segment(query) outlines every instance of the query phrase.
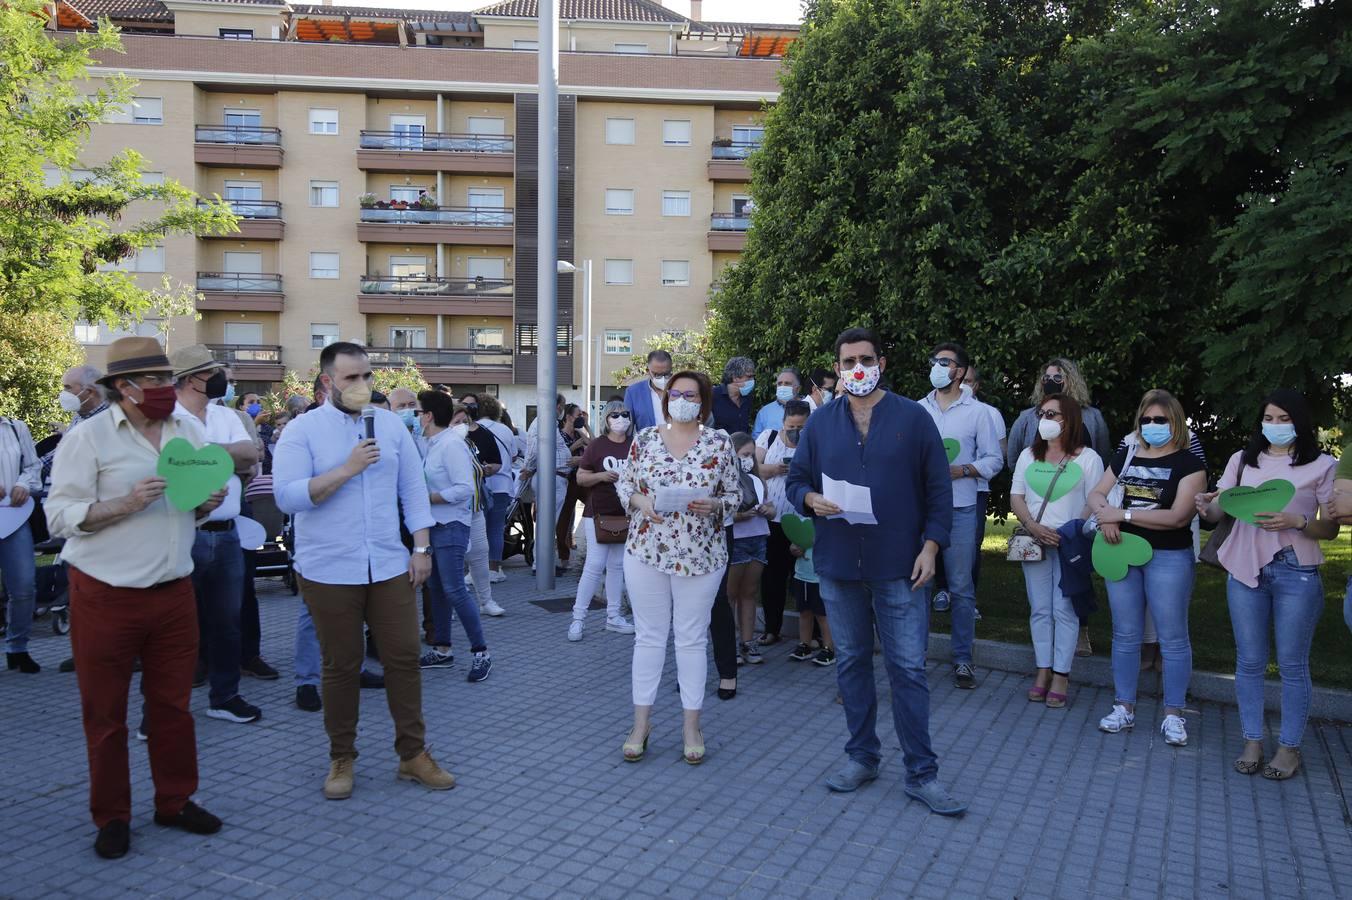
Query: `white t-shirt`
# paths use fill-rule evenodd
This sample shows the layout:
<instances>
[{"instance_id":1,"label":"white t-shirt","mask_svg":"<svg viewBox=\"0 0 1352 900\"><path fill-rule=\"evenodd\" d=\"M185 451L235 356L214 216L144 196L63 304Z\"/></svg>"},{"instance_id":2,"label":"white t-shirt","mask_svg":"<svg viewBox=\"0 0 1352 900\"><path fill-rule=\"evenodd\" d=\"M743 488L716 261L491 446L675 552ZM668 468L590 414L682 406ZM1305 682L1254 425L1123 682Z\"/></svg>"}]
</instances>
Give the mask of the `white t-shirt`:
<instances>
[{"instance_id":1,"label":"white t-shirt","mask_svg":"<svg viewBox=\"0 0 1352 900\"><path fill-rule=\"evenodd\" d=\"M206 406L206 421L203 427L206 441L223 445L251 440L239 416L227 407L212 403ZM232 474L227 484L227 496L224 502L208 516L208 521L229 521L239 516L242 491L242 485L238 476ZM188 418L202 426L202 421L180 404L176 404L174 415L179 418Z\"/></svg>"},{"instance_id":2,"label":"white t-shirt","mask_svg":"<svg viewBox=\"0 0 1352 900\"><path fill-rule=\"evenodd\" d=\"M765 450L764 464L787 464L792 458L796 448L787 447L782 438L782 432L774 432L766 430L758 438L755 445ZM783 515L796 512L794 508L787 498L786 492L787 476L783 475L765 480L768 501L774 505L775 512L771 520L777 523L781 521ZM774 442L769 441L773 433Z\"/></svg>"},{"instance_id":3,"label":"white t-shirt","mask_svg":"<svg viewBox=\"0 0 1352 900\"><path fill-rule=\"evenodd\" d=\"M1040 521L1042 525L1055 529L1074 519L1079 518L1085 506L1088 496L1102 478L1104 471L1103 461L1093 450L1086 447L1073 460L1062 474L1055 487L1058 494L1064 490L1064 486L1072 476L1073 467L1079 470L1080 477L1064 495L1049 503ZM1035 462L1031 447L1024 450L1017 461L1010 490L1011 496L1023 495L1031 516L1036 518L1042 508L1043 498L1027 484L1028 468Z\"/></svg>"}]
</instances>

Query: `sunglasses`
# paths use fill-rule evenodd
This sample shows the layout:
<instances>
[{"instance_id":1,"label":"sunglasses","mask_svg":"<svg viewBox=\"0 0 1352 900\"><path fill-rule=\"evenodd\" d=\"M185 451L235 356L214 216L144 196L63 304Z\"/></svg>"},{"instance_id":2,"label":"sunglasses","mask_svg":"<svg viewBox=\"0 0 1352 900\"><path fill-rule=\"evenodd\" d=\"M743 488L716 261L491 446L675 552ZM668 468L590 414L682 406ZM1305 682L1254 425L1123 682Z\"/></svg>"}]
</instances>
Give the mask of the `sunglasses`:
<instances>
[{"instance_id":1,"label":"sunglasses","mask_svg":"<svg viewBox=\"0 0 1352 900\"><path fill-rule=\"evenodd\" d=\"M670 389L668 393L669 398L673 400L683 398L692 401L698 401L702 399L698 390L689 390L683 391L675 389Z\"/></svg>"},{"instance_id":2,"label":"sunglasses","mask_svg":"<svg viewBox=\"0 0 1352 900\"><path fill-rule=\"evenodd\" d=\"M621 418L626 420L631 419L631 414L628 412L615 412L610 414L610 418Z\"/></svg>"},{"instance_id":3,"label":"sunglasses","mask_svg":"<svg viewBox=\"0 0 1352 900\"><path fill-rule=\"evenodd\" d=\"M1066 378L1061 374L1057 374L1053 375L1043 375L1043 381L1050 381L1057 384L1064 384Z\"/></svg>"},{"instance_id":4,"label":"sunglasses","mask_svg":"<svg viewBox=\"0 0 1352 900\"><path fill-rule=\"evenodd\" d=\"M933 357L928 360L931 367L937 366L941 366L945 368L955 368L960 366L956 359Z\"/></svg>"},{"instance_id":5,"label":"sunglasses","mask_svg":"<svg viewBox=\"0 0 1352 900\"><path fill-rule=\"evenodd\" d=\"M1139 425L1144 426L1149 424L1162 425L1166 425L1170 424L1169 418L1165 416L1144 416L1139 419Z\"/></svg>"},{"instance_id":6,"label":"sunglasses","mask_svg":"<svg viewBox=\"0 0 1352 900\"><path fill-rule=\"evenodd\" d=\"M1035 418L1053 420L1062 419L1064 415L1060 412L1052 409L1045 409L1043 410L1038 410L1035 414Z\"/></svg>"}]
</instances>

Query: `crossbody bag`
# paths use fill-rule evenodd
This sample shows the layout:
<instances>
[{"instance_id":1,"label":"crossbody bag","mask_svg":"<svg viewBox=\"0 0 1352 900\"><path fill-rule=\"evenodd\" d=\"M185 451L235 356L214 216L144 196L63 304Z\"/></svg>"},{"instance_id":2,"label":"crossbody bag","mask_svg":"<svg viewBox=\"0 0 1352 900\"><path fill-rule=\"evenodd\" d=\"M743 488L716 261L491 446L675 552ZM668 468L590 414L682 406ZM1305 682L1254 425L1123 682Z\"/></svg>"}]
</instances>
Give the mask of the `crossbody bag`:
<instances>
[{"instance_id":1,"label":"crossbody bag","mask_svg":"<svg viewBox=\"0 0 1352 900\"><path fill-rule=\"evenodd\" d=\"M1043 561L1045 554L1045 549L1026 528L1020 525L1015 528L1008 541L1006 559L1010 561L1027 562ZM1060 463L1051 480L1041 506L1033 522L1039 525L1049 504L1055 485L1071 461L1071 457L1067 456Z\"/></svg>"}]
</instances>

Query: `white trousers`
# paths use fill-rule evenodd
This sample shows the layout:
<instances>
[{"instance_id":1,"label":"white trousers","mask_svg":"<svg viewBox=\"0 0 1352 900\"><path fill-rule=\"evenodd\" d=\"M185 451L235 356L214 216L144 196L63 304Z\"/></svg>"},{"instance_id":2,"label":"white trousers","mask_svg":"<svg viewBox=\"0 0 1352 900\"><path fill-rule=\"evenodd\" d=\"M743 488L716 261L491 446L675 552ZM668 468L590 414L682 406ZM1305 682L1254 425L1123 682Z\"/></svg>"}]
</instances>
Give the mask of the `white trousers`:
<instances>
[{"instance_id":1,"label":"white trousers","mask_svg":"<svg viewBox=\"0 0 1352 900\"><path fill-rule=\"evenodd\" d=\"M486 517L480 510L473 515L470 531L470 542L466 557L466 563L477 600L481 607L493 599L488 562L489 558L489 547L486 528Z\"/></svg>"},{"instance_id":2,"label":"white trousers","mask_svg":"<svg viewBox=\"0 0 1352 900\"><path fill-rule=\"evenodd\" d=\"M1060 590L1060 563L1056 548L1046 547L1043 561L1022 563L1030 609L1029 624L1037 668L1051 668L1058 673L1069 674L1074 660L1079 628L1079 620L1071 602Z\"/></svg>"},{"instance_id":3,"label":"white trousers","mask_svg":"<svg viewBox=\"0 0 1352 900\"><path fill-rule=\"evenodd\" d=\"M680 576L666 574L624 553L624 576L628 588L635 629L632 671L632 695L635 706L652 706L656 698L665 662L668 633L674 631L676 668L683 709L702 710L707 668L706 644L712 606L723 576L723 569L699 576Z\"/></svg>"},{"instance_id":4,"label":"white trousers","mask_svg":"<svg viewBox=\"0 0 1352 900\"><path fill-rule=\"evenodd\" d=\"M607 617L611 618L621 615L621 597L624 590L624 569L625 543L599 543L596 538L594 519L586 516L582 521L587 544L587 550L584 568L580 578L573 613L573 620L581 621L585 619L591 601L603 579L606 587Z\"/></svg>"}]
</instances>

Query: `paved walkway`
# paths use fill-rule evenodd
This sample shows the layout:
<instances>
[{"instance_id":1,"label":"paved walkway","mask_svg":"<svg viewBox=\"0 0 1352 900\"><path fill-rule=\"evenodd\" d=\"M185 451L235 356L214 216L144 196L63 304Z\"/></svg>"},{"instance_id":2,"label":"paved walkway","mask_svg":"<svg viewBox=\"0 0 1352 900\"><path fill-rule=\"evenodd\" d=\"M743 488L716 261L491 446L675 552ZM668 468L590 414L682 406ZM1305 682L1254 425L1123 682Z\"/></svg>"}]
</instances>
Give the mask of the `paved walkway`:
<instances>
[{"instance_id":1,"label":"paved walkway","mask_svg":"<svg viewBox=\"0 0 1352 900\"><path fill-rule=\"evenodd\" d=\"M870 897L1041 898L1352 897L1351 729L1314 723L1305 742L1305 772L1286 785L1238 776L1229 767L1240 748L1236 710L1208 704L1188 714L1189 746L1169 749L1151 725L1161 713L1156 699L1143 700L1137 732L1110 737L1094 728L1111 698L1103 689L1079 689L1063 712L1025 702L1026 675L988 671L976 692L957 692L933 666L933 738L944 777L972 808L960 821L933 816L904 796L895 735L883 730L886 759L882 779L853 796L830 795L820 783L840 762L845 729L831 671L789 661L783 644L745 674L735 701L707 700L705 728L709 757L698 769L680 760L680 716L671 664L663 683L648 760L629 766L619 758L629 719L629 638L603 632L597 612L582 643L566 643L567 614L537 608L531 577L518 567L497 595L511 615L486 624L496 667L487 683L468 685L462 656L452 670L425 673L424 705L433 752L460 778L455 791L435 795L394 779L391 724L380 692L365 691L356 794L347 803L324 802L319 789L328 764L321 717L295 710L289 670L296 600L276 586L262 593L266 656L288 675L276 683L244 682L245 696L265 710L261 723L239 726L205 718L205 690L194 693L202 780L198 799L227 822L223 832L206 840L153 826L145 747L133 741L134 810L132 853L117 863L95 858L87 809L87 772L74 676L55 672L69 645L40 623L33 653L48 669L36 677L0 671L0 897L128 896L349 897ZM576 584L568 577L553 596L564 597Z\"/></svg>"}]
</instances>

